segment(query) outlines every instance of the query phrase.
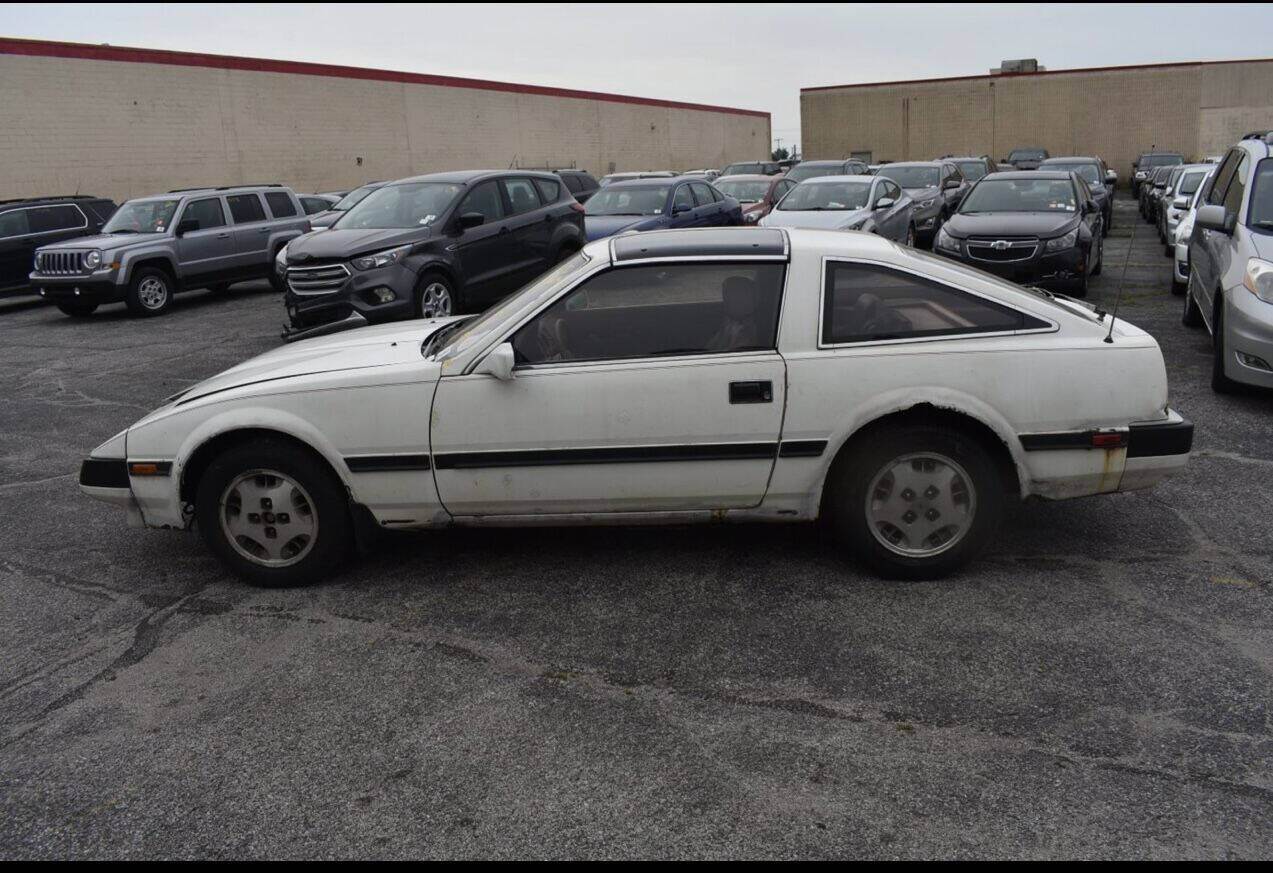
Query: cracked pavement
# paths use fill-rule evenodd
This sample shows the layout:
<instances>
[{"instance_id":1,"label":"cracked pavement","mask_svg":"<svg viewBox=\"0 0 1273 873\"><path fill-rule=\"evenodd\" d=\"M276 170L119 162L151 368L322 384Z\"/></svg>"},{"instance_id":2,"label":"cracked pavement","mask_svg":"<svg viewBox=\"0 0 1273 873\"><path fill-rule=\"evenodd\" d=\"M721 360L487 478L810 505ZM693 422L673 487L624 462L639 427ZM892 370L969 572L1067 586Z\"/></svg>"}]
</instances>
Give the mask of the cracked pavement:
<instances>
[{"instance_id":1,"label":"cracked pavement","mask_svg":"<svg viewBox=\"0 0 1273 873\"><path fill-rule=\"evenodd\" d=\"M122 512L80 496L74 473L85 453L181 387L277 344L282 305L261 283L182 296L166 318L135 321L113 306L80 323L44 307L0 314L0 380L6 399L0 447L0 858L650 857L1048 857L1251 858L1273 854L1273 621L1270 616L1273 396L1211 394L1207 334L1182 328L1157 236L1123 199L1092 296L1110 307L1123 279L1122 315L1155 333L1167 357L1173 405L1196 422L1195 454L1184 474L1147 492L1019 507L989 554L952 580L908 584L872 579L810 527L461 531L393 538L334 582L312 589L261 591L227 577L193 535L126 529Z\"/></svg>"}]
</instances>

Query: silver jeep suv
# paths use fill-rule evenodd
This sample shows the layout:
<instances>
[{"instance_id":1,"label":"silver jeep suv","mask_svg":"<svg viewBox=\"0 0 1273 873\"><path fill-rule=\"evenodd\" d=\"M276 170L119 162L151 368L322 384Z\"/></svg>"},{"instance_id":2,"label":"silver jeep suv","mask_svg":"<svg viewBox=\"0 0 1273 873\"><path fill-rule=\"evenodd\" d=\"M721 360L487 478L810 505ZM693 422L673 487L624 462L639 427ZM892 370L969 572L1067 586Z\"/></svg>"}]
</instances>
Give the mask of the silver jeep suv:
<instances>
[{"instance_id":1,"label":"silver jeep suv","mask_svg":"<svg viewBox=\"0 0 1273 873\"><path fill-rule=\"evenodd\" d=\"M1273 132L1265 136L1244 138L1228 151L1198 203L1189 248L1189 276L1182 320L1186 326L1206 325L1213 337L1212 388L1219 393L1233 390L1238 383L1273 388L1273 147Z\"/></svg>"},{"instance_id":2,"label":"silver jeep suv","mask_svg":"<svg viewBox=\"0 0 1273 873\"><path fill-rule=\"evenodd\" d=\"M308 219L292 189L275 185L176 190L164 195L129 200L115 212L99 233L36 249L30 285L70 316L89 316L100 304L123 301L134 315L153 316L168 310L175 292L201 287L219 291L236 281L273 277L274 256L286 243L310 229Z\"/></svg>"}]
</instances>

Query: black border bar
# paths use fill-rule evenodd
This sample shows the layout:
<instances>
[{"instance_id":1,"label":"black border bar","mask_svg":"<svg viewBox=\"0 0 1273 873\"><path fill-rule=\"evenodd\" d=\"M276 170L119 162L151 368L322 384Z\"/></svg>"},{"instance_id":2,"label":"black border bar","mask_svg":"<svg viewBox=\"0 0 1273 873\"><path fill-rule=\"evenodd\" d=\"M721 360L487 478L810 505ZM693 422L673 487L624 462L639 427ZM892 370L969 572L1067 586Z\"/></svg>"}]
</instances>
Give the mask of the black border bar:
<instances>
[{"instance_id":1,"label":"black border bar","mask_svg":"<svg viewBox=\"0 0 1273 873\"><path fill-rule=\"evenodd\" d=\"M1179 422L1175 422L1132 425L1130 429L1127 458L1166 456L1185 454L1191 451L1194 428L1193 423L1186 419Z\"/></svg>"},{"instance_id":2,"label":"black border bar","mask_svg":"<svg viewBox=\"0 0 1273 873\"><path fill-rule=\"evenodd\" d=\"M116 488L126 489L130 487L127 464L126 459L120 458L116 459L88 458L83 461L80 469L79 482L80 486L91 487Z\"/></svg>"},{"instance_id":3,"label":"black border bar","mask_svg":"<svg viewBox=\"0 0 1273 873\"><path fill-rule=\"evenodd\" d=\"M431 469L431 460L429 454L387 454L379 455L346 456L344 460L348 469L353 473L361 473L395 471L418 471Z\"/></svg>"}]
</instances>

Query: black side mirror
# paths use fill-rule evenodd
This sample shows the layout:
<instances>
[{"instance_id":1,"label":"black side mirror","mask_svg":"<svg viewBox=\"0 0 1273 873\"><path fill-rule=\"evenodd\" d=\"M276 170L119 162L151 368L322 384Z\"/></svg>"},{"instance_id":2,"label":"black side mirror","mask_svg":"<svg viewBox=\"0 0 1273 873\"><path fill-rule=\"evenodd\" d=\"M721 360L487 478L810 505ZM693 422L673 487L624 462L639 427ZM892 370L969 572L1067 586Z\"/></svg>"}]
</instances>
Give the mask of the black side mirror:
<instances>
[{"instance_id":1,"label":"black side mirror","mask_svg":"<svg viewBox=\"0 0 1273 873\"><path fill-rule=\"evenodd\" d=\"M175 233L178 238L190 232L198 231L200 227L198 220L194 219L187 219L181 221L178 225Z\"/></svg>"},{"instance_id":2,"label":"black side mirror","mask_svg":"<svg viewBox=\"0 0 1273 873\"><path fill-rule=\"evenodd\" d=\"M1100 208L1096 202L1089 199L1084 202L1083 210L1085 214L1094 214L1100 211Z\"/></svg>"},{"instance_id":3,"label":"black side mirror","mask_svg":"<svg viewBox=\"0 0 1273 873\"><path fill-rule=\"evenodd\" d=\"M458 227L462 230L473 228L481 225L485 223L485 217L482 213L472 212L461 214L458 219Z\"/></svg>"},{"instance_id":4,"label":"black side mirror","mask_svg":"<svg viewBox=\"0 0 1273 873\"><path fill-rule=\"evenodd\" d=\"M672 215L679 215L691 211L691 207L681 204L674 204L672 211Z\"/></svg>"}]
</instances>

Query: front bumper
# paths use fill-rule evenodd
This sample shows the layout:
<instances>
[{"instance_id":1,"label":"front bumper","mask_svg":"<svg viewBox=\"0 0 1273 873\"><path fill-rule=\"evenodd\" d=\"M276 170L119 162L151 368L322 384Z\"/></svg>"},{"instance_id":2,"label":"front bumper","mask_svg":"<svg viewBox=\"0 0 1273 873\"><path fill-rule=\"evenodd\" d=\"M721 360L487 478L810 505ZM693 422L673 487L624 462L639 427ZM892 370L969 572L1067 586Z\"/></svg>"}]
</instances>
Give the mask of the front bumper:
<instances>
[{"instance_id":1,"label":"front bumper","mask_svg":"<svg viewBox=\"0 0 1273 873\"><path fill-rule=\"evenodd\" d=\"M1043 251L1046 241L1040 241L1038 249L1029 259L1001 262L982 260L969 254L967 240L961 239L959 253L935 247L934 252L1008 280L1023 284L1037 285L1054 290L1067 290L1082 284L1086 270L1086 255L1082 248L1076 247L1059 252L1047 253Z\"/></svg>"},{"instance_id":2,"label":"front bumper","mask_svg":"<svg viewBox=\"0 0 1273 873\"><path fill-rule=\"evenodd\" d=\"M111 458L89 457L82 462L79 477L79 483L82 491L88 496L94 499L121 507L126 510L128 526L133 527L145 527L144 521L138 504L131 489L127 461L122 458Z\"/></svg>"},{"instance_id":3,"label":"front bumper","mask_svg":"<svg viewBox=\"0 0 1273 873\"><path fill-rule=\"evenodd\" d=\"M1224 294L1224 313L1225 349L1231 359L1226 362L1226 373L1232 378L1242 383L1255 386L1273 388L1273 305L1262 301L1244 287L1239 286Z\"/></svg>"},{"instance_id":4,"label":"front bumper","mask_svg":"<svg viewBox=\"0 0 1273 873\"><path fill-rule=\"evenodd\" d=\"M56 303L89 301L99 303L119 302L125 298L126 287L115 283L113 270L105 270L76 276L70 275L46 275L32 272L29 277L31 289L42 297Z\"/></svg>"},{"instance_id":5,"label":"front bumper","mask_svg":"<svg viewBox=\"0 0 1273 873\"><path fill-rule=\"evenodd\" d=\"M409 266L394 264L385 267L364 271L350 269L350 275L337 287L322 293L295 293L289 280L284 298L290 326L296 330L303 330L346 319L356 312L370 324L412 318L415 312L414 297L417 274ZM377 297L376 290L386 288L394 293L394 300L382 303Z\"/></svg>"}]
</instances>

